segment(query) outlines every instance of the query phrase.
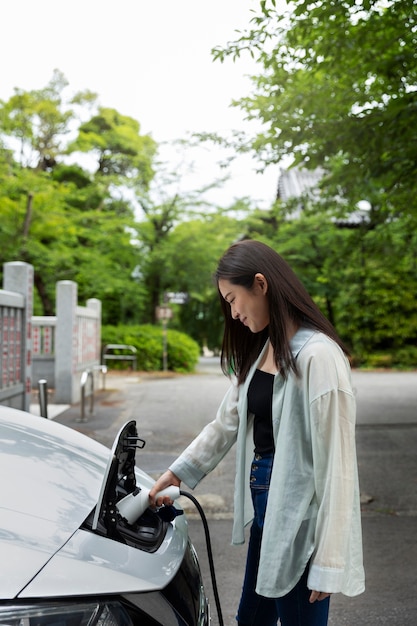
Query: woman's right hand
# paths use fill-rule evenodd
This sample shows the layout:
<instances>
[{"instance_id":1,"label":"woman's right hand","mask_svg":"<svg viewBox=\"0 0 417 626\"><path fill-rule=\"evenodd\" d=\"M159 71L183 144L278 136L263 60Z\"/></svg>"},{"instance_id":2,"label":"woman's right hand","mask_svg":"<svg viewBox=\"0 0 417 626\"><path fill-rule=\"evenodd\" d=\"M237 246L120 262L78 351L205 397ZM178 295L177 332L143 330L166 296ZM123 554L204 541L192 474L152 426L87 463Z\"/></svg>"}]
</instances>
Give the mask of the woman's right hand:
<instances>
[{"instance_id":1,"label":"woman's right hand","mask_svg":"<svg viewBox=\"0 0 417 626\"><path fill-rule=\"evenodd\" d=\"M173 500L167 496L157 498L157 493L168 487L173 485L179 487L180 487L181 483L180 479L170 470L168 470L163 474L161 475L154 485L150 491L149 496L150 506L156 507L157 506L168 505L168 506L173 504Z\"/></svg>"}]
</instances>

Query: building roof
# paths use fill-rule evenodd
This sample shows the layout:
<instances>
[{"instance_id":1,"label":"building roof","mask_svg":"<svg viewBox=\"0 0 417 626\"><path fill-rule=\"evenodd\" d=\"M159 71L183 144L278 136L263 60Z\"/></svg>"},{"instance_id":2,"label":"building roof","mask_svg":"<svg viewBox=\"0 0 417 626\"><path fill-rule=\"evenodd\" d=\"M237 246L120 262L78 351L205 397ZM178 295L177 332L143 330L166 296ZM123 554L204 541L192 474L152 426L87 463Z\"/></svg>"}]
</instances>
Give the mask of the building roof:
<instances>
[{"instance_id":1,"label":"building roof","mask_svg":"<svg viewBox=\"0 0 417 626\"><path fill-rule=\"evenodd\" d=\"M313 170L301 169L297 169L295 167L287 170L281 169L281 173L278 181L277 198L286 201L292 198L302 197L307 194L310 195L316 195L318 190L319 183L324 174L324 170L321 168L317 168Z\"/></svg>"},{"instance_id":2,"label":"building roof","mask_svg":"<svg viewBox=\"0 0 417 626\"><path fill-rule=\"evenodd\" d=\"M325 173L324 168L317 168L313 170L301 169L295 167L287 170L282 169L278 182L277 198L285 202L293 198L302 198L306 196L316 200L319 198L319 183ZM369 223L371 206L367 200L362 200L357 203L355 210L351 212L343 219L340 218L334 221L341 227L355 228L365 223ZM303 208L303 204L301 200L298 208L292 211L291 216L293 218L299 217Z\"/></svg>"}]
</instances>

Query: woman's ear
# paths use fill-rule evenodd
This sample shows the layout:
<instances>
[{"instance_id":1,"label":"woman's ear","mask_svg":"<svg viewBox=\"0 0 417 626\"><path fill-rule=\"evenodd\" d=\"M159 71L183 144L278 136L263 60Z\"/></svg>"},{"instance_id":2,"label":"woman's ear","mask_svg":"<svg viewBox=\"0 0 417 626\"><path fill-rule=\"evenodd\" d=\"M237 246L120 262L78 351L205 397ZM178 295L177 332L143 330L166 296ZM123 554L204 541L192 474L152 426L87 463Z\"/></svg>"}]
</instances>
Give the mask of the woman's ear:
<instances>
[{"instance_id":1,"label":"woman's ear","mask_svg":"<svg viewBox=\"0 0 417 626\"><path fill-rule=\"evenodd\" d=\"M267 279L265 277L262 273L257 273L256 275L255 273L254 283L257 288L259 288L264 295L267 293L268 287Z\"/></svg>"}]
</instances>

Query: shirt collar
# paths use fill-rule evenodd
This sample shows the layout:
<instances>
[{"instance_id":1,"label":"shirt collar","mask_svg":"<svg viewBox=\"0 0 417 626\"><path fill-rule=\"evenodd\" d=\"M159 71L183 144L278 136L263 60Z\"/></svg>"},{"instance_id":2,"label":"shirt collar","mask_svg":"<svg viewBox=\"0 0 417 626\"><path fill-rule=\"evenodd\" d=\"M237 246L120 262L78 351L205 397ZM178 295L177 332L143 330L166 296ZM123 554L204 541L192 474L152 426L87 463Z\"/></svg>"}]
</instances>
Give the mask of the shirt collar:
<instances>
[{"instance_id":1,"label":"shirt collar","mask_svg":"<svg viewBox=\"0 0 417 626\"><path fill-rule=\"evenodd\" d=\"M300 351L316 331L313 329L304 327L300 327L291 339L290 342L290 348L293 355L294 359L296 359Z\"/></svg>"},{"instance_id":2,"label":"shirt collar","mask_svg":"<svg viewBox=\"0 0 417 626\"><path fill-rule=\"evenodd\" d=\"M291 339L290 342L290 349L295 360L296 359L300 351L308 341L317 331L313 329L305 327L300 327ZM257 368L259 363L262 359L267 348L268 344L270 340L268 339L260 353L255 363L253 364L251 374Z\"/></svg>"}]
</instances>

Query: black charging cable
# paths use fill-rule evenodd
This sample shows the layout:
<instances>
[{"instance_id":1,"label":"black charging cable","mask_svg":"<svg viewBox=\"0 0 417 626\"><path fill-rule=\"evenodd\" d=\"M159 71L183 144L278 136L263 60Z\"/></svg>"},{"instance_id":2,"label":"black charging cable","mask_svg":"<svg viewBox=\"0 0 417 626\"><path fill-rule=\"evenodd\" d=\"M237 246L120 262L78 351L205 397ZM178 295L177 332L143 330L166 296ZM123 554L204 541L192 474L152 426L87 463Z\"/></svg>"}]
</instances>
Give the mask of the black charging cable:
<instances>
[{"instance_id":1,"label":"black charging cable","mask_svg":"<svg viewBox=\"0 0 417 626\"><path fill-rule=\"evenodd\" d=\"M218 591L215 572L212 549L208 523L203 509L197 499L190 493L180 490L180 495L186 497L192 501L199 513L203 524L205 535L207 549L208 559L210 570L213 591L219 622L219 626L224 626L222 613Z\"/></svg>"}]
</instances>

